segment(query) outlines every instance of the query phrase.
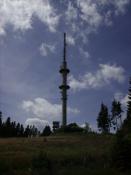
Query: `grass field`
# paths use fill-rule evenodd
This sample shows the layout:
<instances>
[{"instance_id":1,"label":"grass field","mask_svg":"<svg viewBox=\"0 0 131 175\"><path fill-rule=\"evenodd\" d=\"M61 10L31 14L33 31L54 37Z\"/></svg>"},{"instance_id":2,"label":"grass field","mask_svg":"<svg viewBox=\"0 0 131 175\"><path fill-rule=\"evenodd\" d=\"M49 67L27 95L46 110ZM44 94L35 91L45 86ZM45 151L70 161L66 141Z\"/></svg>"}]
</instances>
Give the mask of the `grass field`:
<instances>
[{"instance_id":1,"label":"grass field","mask_svg":"<svg viewBox=\"0 0 131 175\"><path fill-rule=\"evenodd\" d=\"M96 134L82 135L75 134L73 135L61 135L63 134L55 136L51 136L46 139L42 137L38 138L16 138L0 139L0 175L41 175L45 174L54 175L86 175L86 174L93 175L110 175L108 174L115 175L128 175L128 173L123 172L123 173L110 167L112 146L114 141L114 136L94 135Z\"/></svg>"}]
</instances>

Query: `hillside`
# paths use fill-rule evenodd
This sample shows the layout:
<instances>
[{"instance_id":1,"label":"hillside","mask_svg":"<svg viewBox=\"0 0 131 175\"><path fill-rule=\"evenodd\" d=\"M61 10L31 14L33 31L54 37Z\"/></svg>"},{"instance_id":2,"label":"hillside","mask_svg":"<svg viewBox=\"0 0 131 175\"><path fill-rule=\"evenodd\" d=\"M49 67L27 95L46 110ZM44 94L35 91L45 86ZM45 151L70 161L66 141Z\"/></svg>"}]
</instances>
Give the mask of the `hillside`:
<instances>
[{"instance_id":1,"label":"hillside","mask_svg":"<svg viewBox=\"0 0 131 175\"><path fill-rule=\"evenodd\" d=\"M124 175L127 173L121 173L116 170L113 170L109 165L111 158L111 153L112 145L114 141L114 136L94 135L96 134L84 135L79 135L73 134L75 135L63 135L51 136L45 139L44 137L38 138L16 138L0 139L0 175L38 175L47 174L51 175L56 174L63 174L61 175L67 174L72 175L70 174L83 175L88 174L92 175L109 174L120 175Z\"/></svg>"}]
</instances>

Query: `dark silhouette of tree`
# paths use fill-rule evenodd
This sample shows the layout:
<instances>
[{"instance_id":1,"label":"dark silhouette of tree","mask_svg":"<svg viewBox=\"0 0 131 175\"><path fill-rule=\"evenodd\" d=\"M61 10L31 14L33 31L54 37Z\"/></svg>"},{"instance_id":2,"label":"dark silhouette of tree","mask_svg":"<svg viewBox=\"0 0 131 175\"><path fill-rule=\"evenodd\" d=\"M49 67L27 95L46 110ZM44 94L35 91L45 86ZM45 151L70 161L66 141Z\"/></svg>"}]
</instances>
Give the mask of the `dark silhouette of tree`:
<instances>
[{"instance_id":1,"label":"dark silhouette of tree","mask_svg":"<svg viewBox=\"0 0 131 175\"><path fill-rule=\"evenodd\" d=\"M48 136L52 133L51 130L50 126L45 126L44 130L43 128L42 136Z\"/></svg>"},{"instance_id":2,"label":"dark silhouette of tree","mask_svg":"<svg viewBox=\"0 0 131 175\"><path fill-rule=\"evenodd\" d=\"M0 112L0 137L29 137L38 135L39 131L38 130L35 126L30 126L28 125L25 129L24 126L22 124L18 123L14 122L16 121L11 121L11 119L9 116L4 123L2 120L2 112Z\"/></svg>"},{"instance_id":3,"label":"dark silhouette of tree","mask_svg":"<svg viewBox=\"0 0 131 175\"><path fill-rule=\"evenodd\" d=\"M34 126L29 126L29 135L30 137L35 136L38 134L38 129L33 125Z\"/></svg>"},{"instance_id":4,"label":"dark silhouette of tree","mask_svg":"<svg viewBox=\"0 0 131 175\"><path fill-rule=\"evenodd\" d=\"M24 128L22 124L20 126L20 136L23 137L24 135Z\"/></svg>"},{"instance_id":5,"label":"dark silhouette of tree","mask_svg":"<svg viewBox=\"0 0 131 175\"><path fill-rule=\"evenodd\" d=\"M11 119L12 118L8 117L5 123L5 124L8 129L11 125Z\"/></svg>"},{"instance_id":6,"label":"dark silhouette of tree","mask_svg":"<svg viewBox=\"0 0 131 175\"><path fill-rule=\"evenodd\" d=\"M30 135L30 126L28 124L26 128L25 127L24 135L25 137L29 137Z\"/></svg>"},{"instance_id":7,"label":"dark silhouette of tree","mask_svg":"<svg viewBox=\"0 0 131 175\"><path fill-rule=\"evenodd\" d=\"M17 137L18 137L22 136L20 135L21 133L20 134L21 130L20 132L21 127L20 129L20 123L17 123L16 127Z\"/></svg>"},{"instance_id":8,"label":"dark silhouette of tree","mask_svg":"<svg viewBox=\"0 0 131 175\"><path fill-rule=\"evenodd\" d=\"M130 133L131 133L131 79L130 77L129 84L128 96L127 109L127 116L123 123L122 128L123 133L126 133L124 134L128 133L127 134Z\"/></svg>"},{"instance_id":9,"label":"dark silhouette of tree","mask_svg":"<svg viewBox=\"0 0 131 175\"><path fill-rule=\"evenodd\" d=\"M120 119L120 124L119 128L122 127L122 114L121 116L122 112L123 112L121 103L118 101L117 105L118 117L119 121Z\"/></svg>"},{"instance_id":10,"label":"dark silhouette of tree","mask_svg":"<svg viewBox=\"0 0 131 175\"><path fill-rule=\"evenodd\" d=\"M127 119L131 120L131 79L130 77L129 84L128 96L127 109Z\"/></svg>"},{"instance_id":11,"label":"dark silhouette of tree","mask_svg":"<svg viewBox=\"0 0 131 175\"><path fill-rule=\"evenodd\" d=\"M0 128L2 125L2 112L0 110Z\"/></svg>"},{"instance_id":12,"label":"dark silhouette of tree","mask_svg":"<svg viewBox=\"0 0 131 175\"><path fill-rule=\"evenodd\" d=\"M116 138L116 142L114 146L113 159L113 163L120 169L125 171L126 170L131 170L131 79L130 77L129 86L128 96L127 109L127 116L122 125L122 127L118 131L116 135L117 136Z\"/></svg>"},{"instance_id":13,"label":"dark silhouette of tree","mask_svg":"<svg viewBox=\"0 0 131 175\"><path fill-rule=\"evenodd\" d=\"M0 110L0 136L2 136L2 112Z\"/></svg>"},{"instance_id":14,"label":"dark silhouette of tree","mask_svg":"<svg viewBox=\"0 0 131 175\"><path fill-rule=\"evenodd\" d=\"M101 106L100 112L99 112L97 120L97 124L99 129L102 133L109 133L110 129L110 120L108 112L108 110L107 106L102 103Z\"/></svg>"},{"instance_id":15,"label":"dark silhouette of tree","mask_svg":"<svg viewBox=\"0 0 131 175\"><path fill-rule=\"evenodd\" d=\"M5 137L11 137L12 133L10 132L12 131L11 128L11 119L12 118L8 117L4 125L4 131Z\"/></svg>"},{"instance_id":16,"label":"dark silhouette of tree","mask_svg":"<svg viewBox=\"0 0 131 175\"><path fill-rule=\"evenodd\" d=\"M112 103L111 118L111 123L115 131L116 130L117 131L122 125L122 117L121 113L124 112L122 110L121 103L118 101L117 101L114 99Z\"/></svg>"},{"instance_id":17,"label":"dark silhouette of tree","mask_svg":"<svg viewBox=\"0 0 131 175\"><path fill-rule=\"evenodd\" d=\"M117 101L114 99L112 103L111 117L111 122L115 131L116 130L118 129L117 118Z\"/></svg>"}]
</instances>

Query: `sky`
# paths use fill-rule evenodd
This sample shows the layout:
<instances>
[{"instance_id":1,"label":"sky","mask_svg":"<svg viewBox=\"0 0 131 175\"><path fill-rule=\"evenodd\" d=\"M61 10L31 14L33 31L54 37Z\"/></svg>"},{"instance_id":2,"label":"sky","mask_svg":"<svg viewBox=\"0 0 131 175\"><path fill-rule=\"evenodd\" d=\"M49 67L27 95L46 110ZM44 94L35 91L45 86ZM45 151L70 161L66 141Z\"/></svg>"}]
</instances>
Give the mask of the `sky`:
<instances>
[{"instance_id":1,"label":"sky","mask_svg":"<svg viewBox=\"0 0 131 175\"><path fill-rule=\"evenodd\" d=\"M12 119L24 124L34 124L40 128L46 125L51 125L53 121L61 121L61 96L59 86L62 80L59 71L63 56L63 33L66 32L67 36L67 58L68 66L71 71L68 78L68 82L71 88L68 92L68 123L76 122L82 126L86 121L90 124L92 128L96 129L96 121L100 108L102 102L108 106L110 111L112 100L115 98L121 102L124 109L126 105L128 89L128 80L130 75L131 61L131 0L1 0L0 3L0 109L3 113L4 121L9 115Z\"/></svg>"}]
</instances>

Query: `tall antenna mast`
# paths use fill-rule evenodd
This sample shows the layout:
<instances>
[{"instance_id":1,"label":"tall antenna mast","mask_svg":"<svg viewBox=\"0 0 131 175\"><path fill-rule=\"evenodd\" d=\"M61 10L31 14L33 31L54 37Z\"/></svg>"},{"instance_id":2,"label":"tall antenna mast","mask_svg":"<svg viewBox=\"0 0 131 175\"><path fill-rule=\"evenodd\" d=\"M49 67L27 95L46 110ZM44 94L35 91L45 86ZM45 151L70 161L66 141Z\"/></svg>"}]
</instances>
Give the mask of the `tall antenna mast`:
<instances>
[{"instance_id":1,"label":"tall antenna mast","mask_svg":"<svg viewBox=\"0 0 131 175\"><path fill-rule=\"evenodd\" d=\"M67 90L70 88L68 84L67 83L67 76L70 71L67 67L66 56L66 45L67 47L66 42L66 33L64 33L64 49L63 58L63 62L60 68L60 69L59 73L60 72L62 76L62 84L63 85L59 86L60 91L61 89L62 99L62 127L65 127L67 124Z\"/></svg>"},{"instance_id":2,"label":"tall antenna mast","mask_svg":"<svg viewBox=\"0 0 131 175\"><path fill-rule=\"evenodd\" d=\"M63 59L64 57L64 62L66 62L66 33L64 33L64 52Z\"/></svg>"}]
</instances>

